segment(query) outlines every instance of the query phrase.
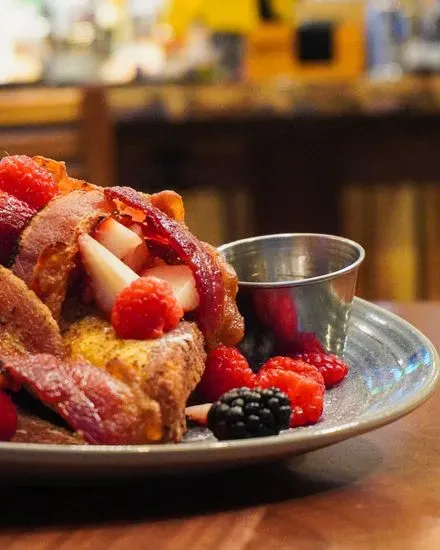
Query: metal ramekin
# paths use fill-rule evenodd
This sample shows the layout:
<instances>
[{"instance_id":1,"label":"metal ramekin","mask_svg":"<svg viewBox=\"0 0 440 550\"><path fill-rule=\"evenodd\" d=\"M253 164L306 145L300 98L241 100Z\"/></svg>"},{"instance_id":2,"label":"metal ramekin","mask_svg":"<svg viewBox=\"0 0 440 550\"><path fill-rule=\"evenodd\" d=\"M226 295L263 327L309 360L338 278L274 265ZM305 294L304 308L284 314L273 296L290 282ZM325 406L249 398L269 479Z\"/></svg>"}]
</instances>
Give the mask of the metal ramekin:
<instances>
[{"instance_id":1,"label":"metal ramekin","mask_svg":"<svg viewBox=\"0 0 440 550\"><path fill-rule=\"evenodd\" d=\"M344 351L352 301L354 296L358 269L365 256L364 249L358 243L342 237L320 234L299 234L292 233L261 236L223 244L219 249L236 271L239 279L238 307L246 320L246 336L241 346L254 361L261 362L267 356L279 353L294 353L303 349L323 348L327 352L342 356Z\"/></svg>"}]
</instances>

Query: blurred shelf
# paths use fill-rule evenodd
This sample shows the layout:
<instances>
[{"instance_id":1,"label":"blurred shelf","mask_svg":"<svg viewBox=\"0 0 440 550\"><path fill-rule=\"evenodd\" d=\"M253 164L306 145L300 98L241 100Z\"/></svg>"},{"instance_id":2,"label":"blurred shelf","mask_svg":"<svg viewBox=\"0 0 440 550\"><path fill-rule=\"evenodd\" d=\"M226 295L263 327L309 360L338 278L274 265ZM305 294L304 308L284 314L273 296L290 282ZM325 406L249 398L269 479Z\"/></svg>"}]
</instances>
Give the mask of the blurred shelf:
<instances>
[{"instance_id":1,"label":"blurred shelf","mask_svg":"<svg viewBox=\"0 0 440 550\"><path fill-rule=\"evenodd\" d=\"M300 116L348 116L352 115L373 116L396 113L440 113L440 77L408 77L395 82L375 83L366 79L348 83L303 86L284 83L261 85L250 84L184 85L142 85L138 84L104 87L109 105L116 117L129 114L175 122L196 119L208 120L214 118L247 120L255 117L294 118ZM40 85L0 89L0 126L67 123L75 122L80 117L81 87L47 87Z\"/></svg>"},{"instance_id":2,"label":"blurred shelf","mask_svg":"<svg viewBox=\"0 0 440 550\"><path fill-rule=\"evenodd\" d=\"M22 126L64 124L75 122L79 119L81 96L81 90L77 88L69 88L63 89L39 87L22 87L17 89L7 88L0 90L0 126Z\"/></svg>"}]
</instances>

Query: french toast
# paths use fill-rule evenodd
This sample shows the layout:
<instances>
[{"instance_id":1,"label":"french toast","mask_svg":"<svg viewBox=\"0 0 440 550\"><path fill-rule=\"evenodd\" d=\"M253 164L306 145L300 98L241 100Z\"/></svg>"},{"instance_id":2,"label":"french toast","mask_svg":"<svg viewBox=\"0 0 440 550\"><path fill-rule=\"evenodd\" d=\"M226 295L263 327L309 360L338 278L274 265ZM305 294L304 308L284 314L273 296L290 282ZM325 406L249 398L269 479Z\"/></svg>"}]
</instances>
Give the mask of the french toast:
<instances>
[{"instance_id":1,"label":"french toast","mask_svg":"<svg viewBox=\"0 0 440 550\"><path fill-rule=\"evenodd\" d=\"M37 156L33 161L50 173L58 183L58 193L30 219L15 245L16 254L8 268L0 266L0 387L7 387L18 403L19 423L14 441L103 444L135 444L180 441L185 431L185 405L203 375L207 351L222 343L233 344L242 339L243 321L236 306L237 279L233 270L215 250L193 236L185 225L183 203L176 193L168 191L149 196L129 188L101 188L69 178L63 164ZM116 303L133 282L145 278L162 288L180 317L171 327L159 319L157 329L143 337L122 337L114 316ZM19 404L25 390L64 421L59 427ZM159 283L149 272L156 266L165 267L165 279ZM144 319L133 319L144 329L157 312ZM160 307L164 308L165 298L161 298Z\"/></svg>"},{"instance_id":2,"label":"french toast","mask_svg":"<svg viewBox=\"0 0 440 550\"><path fill-rule=\"evenodd\" d=\"M179 326L159 339L143 340L128 340L117 338L111 325L100 317L89 315L71 325L64 335L64 340L70 356L74 358L82 357L98 367L114 372L121 363L137 370L143 391L160 405L163 435L164 440L179 440L185 431L185 406L191 391L195 388L203 373L206 355L204 349L203 337L195 323L183 321Z\"/></svg>"}]
</instances>

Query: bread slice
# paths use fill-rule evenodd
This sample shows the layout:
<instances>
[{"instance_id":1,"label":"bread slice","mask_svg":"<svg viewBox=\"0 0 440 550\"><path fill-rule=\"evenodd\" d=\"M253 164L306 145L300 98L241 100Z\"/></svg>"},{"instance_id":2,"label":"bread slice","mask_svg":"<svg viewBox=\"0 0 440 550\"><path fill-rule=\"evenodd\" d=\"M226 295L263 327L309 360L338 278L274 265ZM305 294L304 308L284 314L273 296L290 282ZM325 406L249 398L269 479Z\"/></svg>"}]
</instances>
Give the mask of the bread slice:
<instances>
[{"instance_id":1,"label":"bread slice","mask_svg":"<svg viewBox=\"0 0 440 550\"><path fill-rule=\"evenodd\" d=\"M16 276L7 268L0 266L0 354L21 353L25 351L32 353L48 353L60 357L65 356L65 350L59 327L55 321L50 311L24 282Z\"/></svg>"},{"instance_id":2,"label":"bread slice","mask_svg":"<svg viewBox=\"0 0 440 550\"><path fill-rule=\"evenodd\" d=\"M190 395L200 380L204 370L206 356L203 337L195 323L182 321L179 326L159 339L147 340L126 340L117 338L110 324L98 316L89 315L73 323L64 334L64 341L69 354L74 359L81 357L98 367L118 376L118 367L123 365L136 371L141 391L155 401L160 409L162 424L162 441L179 441L186 430L185 417L185 406Z\"/></svg>"}]
</instances>

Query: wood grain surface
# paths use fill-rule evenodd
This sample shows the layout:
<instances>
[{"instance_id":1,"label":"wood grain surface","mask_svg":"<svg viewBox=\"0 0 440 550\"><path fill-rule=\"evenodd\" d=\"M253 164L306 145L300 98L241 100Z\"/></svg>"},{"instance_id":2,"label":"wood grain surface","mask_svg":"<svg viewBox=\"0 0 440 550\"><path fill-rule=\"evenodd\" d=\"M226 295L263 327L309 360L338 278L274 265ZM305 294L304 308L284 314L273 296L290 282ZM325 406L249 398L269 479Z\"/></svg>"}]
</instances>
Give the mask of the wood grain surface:
<instances>
[{"instance_id":1,"label":"wood grain surface","mask_svg":"<svg viewBox=\"0 0 440 550\"><path fill-rule=\"evenodd\" d=\"M297 458L225 472L212 473L103 486L37 487L10 485L0 487L0 550L144 550L294 550L368 550L436 550L440 548L440 389L427 403L410 415L388 426L357 438ZM440 302L408 305L384 304L417 326L440 347Z\"/></svg>"}]
</instances>

